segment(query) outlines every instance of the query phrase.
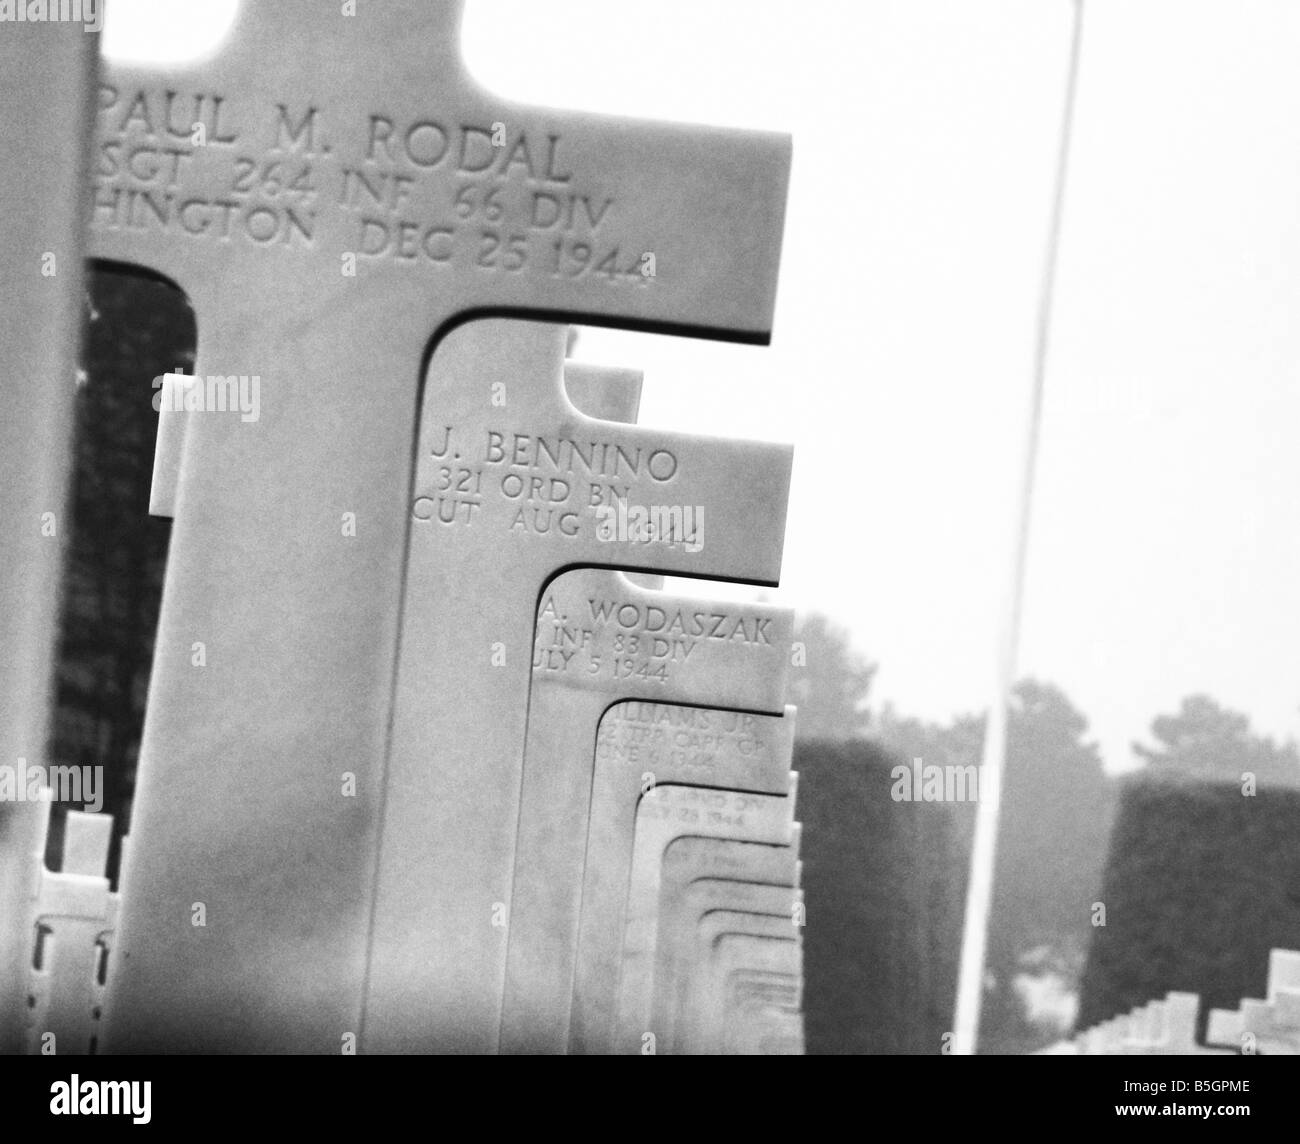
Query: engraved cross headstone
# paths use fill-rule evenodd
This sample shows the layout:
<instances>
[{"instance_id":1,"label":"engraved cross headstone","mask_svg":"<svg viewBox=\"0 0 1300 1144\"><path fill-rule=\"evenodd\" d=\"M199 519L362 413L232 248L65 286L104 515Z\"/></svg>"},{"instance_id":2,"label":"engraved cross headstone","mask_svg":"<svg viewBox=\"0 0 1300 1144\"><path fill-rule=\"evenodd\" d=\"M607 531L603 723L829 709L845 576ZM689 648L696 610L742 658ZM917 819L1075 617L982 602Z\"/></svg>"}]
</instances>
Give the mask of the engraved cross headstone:
<instances>
[{"instance_id":1,"label":"engraved cross headstone","mask_svg":"<svg viewBox=\"0 0 1300 1144\"><path fill-rule=\"evenodd\" d=\"M1275 1039L1288 1045L1292 1052L1300 1052L1300 951L1281 949L1270 950L1267 984L1267 992L1272 1011L1272 1032Z\"/></svg>"},{"instance_id":2,"label":"engraved cross headstone","mask_svg":"<svg viewBox=\"0 0 1300 1144\"><path fill-rule=\"evenodd\" d=\"M1212 1046L1223 1046L1240 1052L1243 1046L1244 1024L1240 1010L1211 1009L1207 1018L1206 1043Z\"/></svg>"},{"instance_id":3,"label":"engraved cross headstone","mask_svg":"<svg viewBox=\"0 0 1300 1144\"><path fill-rule=\"evenodd\" d=\"M1162 1002L1154 1001L1131 1011L1124 1047L1125 1054L1141 1054L1146 1052L1157 1039L1162 1022Z\"/></svg>"},{"instance_id":4,"label":"engraved cross headstone","mask_svg":"<svg viewBox=\"0 0 1300 1144\"><path fill-rule=\"evenodd\" d=\"M1188 1055L1226 1055L1223 1050L1204 1047L1196 1041L1196 1028L1200 1007L1200 998L1198 994L1187 992L1171 992L1166 995L1163 1005L1163 1026L1153 1052Z\"/></svg>"},{"instance_id":5,"label":"engraved cross headstone","mask_svg":"<svg viewBox=\"0 0 1300 1144\"><path fill-rule=\"evenodd\" d=\"M31 986L28 1051L32 1053L86 1054L95 1052L102 1005L100 959L107 954L120 903L119 895L111 893L105 873L113 818L104 814L69 811L66 817L61 868L57 874L43 867L33 889L33 912L41 928L40 968L29 967ZM41 805L48 814L49 803Z\"/></svg>"}]
</instances>

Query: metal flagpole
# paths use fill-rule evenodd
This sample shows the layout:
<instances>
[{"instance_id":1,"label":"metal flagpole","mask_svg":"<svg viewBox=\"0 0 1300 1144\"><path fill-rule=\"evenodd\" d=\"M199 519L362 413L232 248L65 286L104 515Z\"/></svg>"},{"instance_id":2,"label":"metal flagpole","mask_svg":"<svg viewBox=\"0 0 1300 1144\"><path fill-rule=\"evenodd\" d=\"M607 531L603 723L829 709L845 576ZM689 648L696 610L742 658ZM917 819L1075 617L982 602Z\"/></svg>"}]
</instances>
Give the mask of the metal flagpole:
<instances>
[{"instance_id":1,"label":"metal flagpole","mask_svg":"<svg viewBox=\"0 0 1300 1144\"><path fill-rule=\"evenodd\" d=\"M982 1000L987 931L992 893L1003 772L1006 753L1008 710L1015 674L1040 428L1053 302L1082 40L1083 0L1073 0L1073 24L1053 199L1042 274L1029 419L1018 500L1018 520L1010 578L999 639L995 697L988 716L979 777L979 790L960 958L952 1053L963 1055L975 1053Z\"/></svg>"}]
</instances>

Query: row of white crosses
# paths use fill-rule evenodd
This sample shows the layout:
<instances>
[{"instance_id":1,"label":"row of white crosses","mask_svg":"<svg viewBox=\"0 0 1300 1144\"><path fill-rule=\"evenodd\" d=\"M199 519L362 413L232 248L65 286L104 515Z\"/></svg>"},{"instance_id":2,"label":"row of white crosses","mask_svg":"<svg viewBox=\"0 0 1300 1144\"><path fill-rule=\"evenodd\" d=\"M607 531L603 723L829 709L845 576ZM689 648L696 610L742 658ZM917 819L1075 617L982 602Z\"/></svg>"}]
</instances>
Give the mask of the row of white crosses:
<instances>
[{"instance_id":1,"label":"row of white crosses","mask_svg":"<svg viewBox=\"0 0 1300 1144\"><path fill-rule=\"evenodd\" d=\"M61 510L71 461L67 430L79 264L83 253L152 270L181 285L197 310L197 375L257 375L262 387L260 422L215 414L162 423L154 508L175 517L117 923L96 932L109 953L99 1047L111 1051L598 1051L798 1050L802 924L785 676L791 653L789 612L658 594L615 570L777 583L791 460L786 448L646 430L568 395L562 316L762 342L770 331L789 161L786 137L616 121L520 106L482 92L459 63L459 3L395 0L348 18L306 0L248 0L218 53L178 70L109 66L95 88L83 31L41 27L16 51L3 114L37 123L1 189L26 231L5 225L6 266L26 266L33 240L58 253L66 272L40 301L62 317L5 305L5 406L37 411L15 439L12 507L22 566L0 571L0 611L22 672L0 698L4 760L44 756L51 654L58 546L35 539L45 509ZM29 1031L32 887L41 881L39 808L5 804L0 890L0 1039ZM780 879L764 882L757 850L702 856L698 882L767 886L761 898L717 884L689 942L664 878L688 837L783 851ZM594 508L617 499L702 512L707 542L658 544L602 531ZM671 726L710 715L715 749L641 768L632 731L648 705ZM88 165L74 142L93 116L97 130L88 252L74 205ZM539 621L558 631L559 675L531 684ZM83 81L59 113L34 96L52 65ZM660 615L705 616L652 654Z\"/></svg>"},{"instance_id":2,"label":"row of white crosses","mask_svg":"<svg viewBox=\"0 0 1300 1144\"><path fill-rule=\"evenodd\" d=\"M672 607L705 614L728 605L658 593L655 579L589 568L553 580L541 605L536 630L527 775L509 930L509 962L501 1048L513 1052L802 1053L802 909L798 824L793 822L794 776L790 771L795 710L755 716L722 705L777 708L784 693L792 632L789 611L756 605L733 615L771 628L770 657L757 671L736 645L698 646L673 678L612 685L590 665L613 656L611 642L630 630L567 628L561 620L598 600L597 611ZM27 1051L81 1053L97 1048L106 974L120 900L104 875L112 818L71 812L67 819L61 872L45 870L43 831L29 865L39 871L24 923L33 940L27 1015ZM567 363L564 384L574 405L612 421L633 421L642 383L639 373ZM174 476L162 461L155 470L153 509L168 516ZM664 726L691 739L703 735L710 748L685 752L662 745ZM593 768L580 765L593 740L597 745Z\"/></svg>"},{"instance_id":3,"label":"row of white crosses","mask_svg":"<svg viewBox=\"0 0 1300 1144\"><path fill-rule=\"evenodd\" d=\"M1078 1033L1069 1044L1078 1055L1201 1054L1205 1055L1260 1054L1300 1055L1300 952L1277 949L1270 952L1266 1000L1244 999L1236 1010L1211 1009L1207 1016L1204 1044L1197 1041L1196 1030L1201 998L1195 993L1175 992Z\"/></svg>"},{"instance_id":4,"label":"row of white crosses","mask_svg":"<svg viewBox=\"0 0 1300 1144\"><path fill-rule=\"evenodd\" d=\"M43 864L51 801L38 803L42 827L26 868L38 871L18 924L32 937L30 970L26 975L26 1052L45 1055L94 1053L97 1046L104 995L105 975L121 897L112 891L105 873L113 821L111 816L70 811L65 818L61 870L53 873Z\"/></svg>"},{"instance_id":5,"label":"row of white crosses","mask_svg":"<svg viewBox=\"0 0 1300 1144\"><path fill-rule=\"evenodd\" d=\"M662 577L631 577L602 568L564 572L546 586L538 608L499 1046L503 1052L802 1052L802 897L791 766L795 709L784 704L792 647L792 616L788 610L662 593ZM569 364L563 377L569 400L616 423L636 420L641 374ZM680 616L724 617L732 638L698 641L671 637ZM742 992L747 975L765 972L787 990L777 1003L759 1005ZM644 660L653 670L618 678L601 665L630 661L628 651L659 640L662 654ZM693 1036L678 1025L678 1007L699 1018Z\"/></svg>"}]
</instances>

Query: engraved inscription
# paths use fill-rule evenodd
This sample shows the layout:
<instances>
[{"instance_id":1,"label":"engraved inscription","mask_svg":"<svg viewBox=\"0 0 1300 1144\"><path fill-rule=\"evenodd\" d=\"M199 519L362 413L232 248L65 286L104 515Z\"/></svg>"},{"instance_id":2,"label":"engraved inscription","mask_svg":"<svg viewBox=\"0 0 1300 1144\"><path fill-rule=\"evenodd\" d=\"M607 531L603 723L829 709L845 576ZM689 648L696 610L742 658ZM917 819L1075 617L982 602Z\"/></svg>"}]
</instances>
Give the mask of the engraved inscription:
<instances>
[{"instance_id":1,"label":"engraved inscription","mask_svg":"<svg viewBox=\"0 0 1300 1144\"><path fill-rule=\"evenodd\" d=\"M91 222L101 230L149 231L201 240L298 250L313 248L328 230L332 246L367 263L433 269L453 267L480 274L545 276L648 287L657 281L650 237L618 234L618 196L571 167L562 135L496 121L470 124L432 115L404 121L383 113L349 114L336 124L322 107L278 103L256 109L227 93L103 84L99 92L98 138L92 171Z\"/></svg>"},{"instance_id":2,"label":"engraved inscription","mask_svg":"<svg viewBox=\"0 0 1300 1144\"><path fill-rule=\"evenodd\" d=\"M657 787L642 798L638 810L638 817L650 820L664 820L693 826L732 829L743 829L749 824L755 812L760 812L771 800L771 796L754 795L701 787ZM672 791L672 797L664 797L664 791Z\"/></svg>"},{"instance_id":3,"label":"engraved inscription","mask_svg":"<svg viewBox=\"0 0 1300 1144\"><path fill-rule=\"evenodd\" d=\"M292 150L313 144L314 113L292 128L286 107L278 105L274 113L272 148L263 152L245 150L242 134L233 127L225 98L214 93L128 91L102 83L99 94L99 136L92 174L91 224L104 229L155 230L196 239L300 247L312 245L316 228L316 174L310 157L280 150L281 142Z\"/></svg>"},{"instance_id":4,"label":"engraved inscription","mask_svg":"<svg viewBox=\"0 0 1300 1144\"><path fill-rule=\"evenodd\" d=\"M635 772L672 773L676 781L695 781L708 784L725 764L729 776L752 768L757 775L763 759L770 751L773 718L738 712L646 702L628 701L611 708L602 719L597 738L596 759Z\"/></svg>"},{"instance_id":5,"label":"engraved inscription","mask_svg":"<svg viewBox=\"0 0 1300 1144\"><path fill-rule=\"evenodd\" d=\"M452 425L435 429L427 451L421 458L412 513L417 522L472 526L487 518L513 534L550 534L567 538L596 536L603 522L594 510L626 501L633 489L668 487L679 472L679 458L670 448L616 444L593 439L521 434L486 428L469 439Z\"/></svg>"},{"instance_id":6,"label":"engraved inscription","mask_svg":"<svg viewBox=\"0 0 1300 1144\"><path fill-rule=\"evenodd\" d=\"M533 667L536 672L560 675L667 683L676 666L687 662L700 645L712 640L753 649L771 647L771 618L721 610L708 611L634 602L625 599L588 597L584 614L568 615L561 610L554 593L548 592L539 609L536 630Z\"/></svg>"}]
</instances>

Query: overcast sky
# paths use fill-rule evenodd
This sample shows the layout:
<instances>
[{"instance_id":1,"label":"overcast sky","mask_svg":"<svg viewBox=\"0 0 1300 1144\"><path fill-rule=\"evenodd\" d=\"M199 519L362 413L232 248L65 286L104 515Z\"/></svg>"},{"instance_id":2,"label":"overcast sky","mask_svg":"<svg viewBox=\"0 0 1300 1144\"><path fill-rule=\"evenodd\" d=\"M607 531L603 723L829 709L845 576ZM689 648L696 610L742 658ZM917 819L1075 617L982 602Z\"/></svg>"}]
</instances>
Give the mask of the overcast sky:
<instances>
[{"instance_id":1,"label":"overcast sky","mask_svg":"<svg viewBox=\"0 0 1300 1144\"><path fill-rule=\"evenodd\" d=\"M670 0L622 5L606 0L468 0L464 48L470 68L493 91L537 103L793 133L794 162L773 344L762 349L603 330L583 331L577 357L646 369L642 423L793 442L797 446L781 600L830 614L880 666L874 698L937 720L988 705L1032 366L1034 325L1068 50L1070 0L803 0ZM1300 534L1297 530L1300 316L1300 7L1285 0L1087 0L1081 76L1032 537L1021 671L1058 682L1090 719L1110 767L1129 766L1128 743L1188 693L1204 689L1279 737L1300 735ZM153 15L130 27L140 0L114 0L107 50L159 53L169 24ZM199 39L222 23L222 3L184 4L179 33Z\"/></svg>"}]
</instances>

